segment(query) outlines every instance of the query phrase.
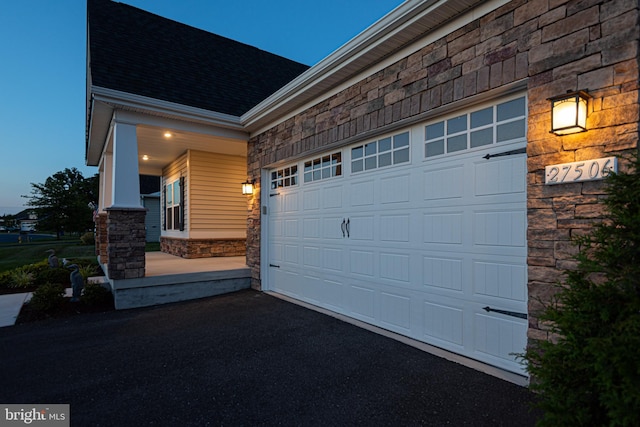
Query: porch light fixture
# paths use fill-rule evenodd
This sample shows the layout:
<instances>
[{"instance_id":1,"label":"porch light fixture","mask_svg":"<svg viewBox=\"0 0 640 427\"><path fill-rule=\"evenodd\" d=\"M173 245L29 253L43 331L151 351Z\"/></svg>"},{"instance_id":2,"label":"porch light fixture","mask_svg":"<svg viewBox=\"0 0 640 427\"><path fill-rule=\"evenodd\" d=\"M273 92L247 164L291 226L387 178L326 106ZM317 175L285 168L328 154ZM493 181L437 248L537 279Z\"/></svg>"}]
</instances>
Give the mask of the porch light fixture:
<instances>
[{"instance_id":1,"label":"porch light fixture","mask_svg":"<svg viewBox=\"0 0 640 427\"><path fill-rule=\"evenodd\" d=\"M168 131L164 132L164 137L166 138L170 138L172 137L172 133Z\"/></svg>"},{"instance_id":2,"label":"porch light fixture","mask_svg":"<svg viewBox=\"0 0 640 427\"><path fill-rule=\"evenodd\" d=\"M548 99L551 103L551 133L558 135L565 135L580 132L584 132L587 130L586 125L588 100L592 97L585 91L580 90L575 92L568 92L564 95L553 97Z\"/></svg>"},{"instance_id":3,"label":"porch light fixture","mask_svg":"<svg viewBox=\"0 0 640 427\"><path fill-rule=\"evenodd\" d=\"M142 160L147 161L149 160L149 156L145 154L145 155L142 156Z\"/></svg>"},{"instance_id":4,"label":"porch light fixture","mask_svg":"<svg viewBox=\"0 0 640 427\"><path fill-rule=\"evenodd\" d=\"M253 193L253 182L249 180L242 183L242 194L245 195L252 195Z\"/></svg>"}]
</instances>

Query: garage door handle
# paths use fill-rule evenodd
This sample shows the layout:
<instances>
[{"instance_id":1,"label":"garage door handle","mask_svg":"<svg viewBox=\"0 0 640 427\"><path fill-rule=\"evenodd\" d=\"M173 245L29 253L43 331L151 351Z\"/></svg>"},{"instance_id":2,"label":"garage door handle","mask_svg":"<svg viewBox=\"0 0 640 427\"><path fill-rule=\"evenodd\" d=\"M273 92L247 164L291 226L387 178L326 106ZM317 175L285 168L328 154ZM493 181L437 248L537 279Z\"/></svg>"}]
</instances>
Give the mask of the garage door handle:
<instances>
[{"instance_id":1,"label":"garage door handle","mask_svg":"<svg viewBox=\"0 0 640 427\"><path fill-rule=\"evenodd\" d=\"M341 229L343 237L344 239L345 235L346 225L346 221L343 217L343 220L341 224Z\"/></svg>"},{"instance_id":2,"label":"garage door handle","mask_svg":"<svg viewBox=\"0 0 640 427\"><path fill-rule=\"evenodd\" d=\"M350 219L347 219L346 226L347 238L350 238Z\"/></svg>"}]
</instances>

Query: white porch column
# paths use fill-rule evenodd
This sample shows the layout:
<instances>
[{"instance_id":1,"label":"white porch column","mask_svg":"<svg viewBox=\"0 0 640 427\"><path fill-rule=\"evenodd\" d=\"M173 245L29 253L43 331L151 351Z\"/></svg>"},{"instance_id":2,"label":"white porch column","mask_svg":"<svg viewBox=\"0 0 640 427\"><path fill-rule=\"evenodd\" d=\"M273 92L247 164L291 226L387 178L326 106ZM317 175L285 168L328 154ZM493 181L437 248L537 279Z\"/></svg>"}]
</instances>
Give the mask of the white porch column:
<instances>
[{"instance_id":1,"label":"white porch column","mask_svg":"<svg viewBox=\"0 0 640 427\"><path fill-rule=\"evenodd\" d=\"M103 212L112 202L112 190L111 186L113 181L112 177L113 175L113 155L111 151L104 153L100 170L100 181L99 202L100 212Z\"/></svg>"},{"instance_id":2,"label":"white porch column","mask_svg":"<svg viewBox=\"0 0 640 427\"><path fill-rule=\"evenodd\" d=\"M133 124L115 121L113 128L113 135L112 182L111 207L118 208L142 208L141 203L139 187L138 152L137 143L136 126Z\"/></svg>"}]
</instances>

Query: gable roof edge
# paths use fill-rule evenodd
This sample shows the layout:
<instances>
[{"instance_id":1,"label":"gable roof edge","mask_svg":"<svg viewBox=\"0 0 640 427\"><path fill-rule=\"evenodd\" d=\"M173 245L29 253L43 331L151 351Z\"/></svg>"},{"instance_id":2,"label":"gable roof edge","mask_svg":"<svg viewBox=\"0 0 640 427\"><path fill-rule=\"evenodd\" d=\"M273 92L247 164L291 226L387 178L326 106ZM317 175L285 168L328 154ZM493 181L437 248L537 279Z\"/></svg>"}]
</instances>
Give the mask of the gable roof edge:
<instances>
[{"instance_id":1,"label":"gable roof edge","mask_svg":"<svg viewBox=\"0 0 640 427\"><path fill-rule=\"evenodd\" d=\"M85 163L90 166L97 166L104 148L114 110L127 110L155 116L189 122L213 127L222 128L235 133L247 135L247 131L240 122L240 117L158 99L97 86L91 86L89 95L91 107L89 111L87 138L85 150Z\"/></svg>"},{"instance_id":2,"label":"gable roof edge","mask_svg":"<svg viewBox=\"0 0 640 427\"><path fill-rule=\"evenodd\" d=\"M91 91L92 97L96 100L123 107L136 108L159 114L166 115L190 121L195 121L211 125L234 129L244 131L240 117L225 113L217 112L201 108L145 96L102 87L92 86Z\"/></svg>"},{"instance_id":3,"label":"gable roof edge","mask_svg":"<svg viewBox=\"0 0 640 427\"><path fill-rule=\"evenodd\" d=\"M507 3L512 0L410 0L400 5L321 61L242 115L242 122L248 131L252 133L262 131L272 123L293 112L311 101L317 101L322 96L358 74L389 57L395 52L407 46L449 22L473 10L470 15L475 19Z\"/></svg>"}]
</instances>

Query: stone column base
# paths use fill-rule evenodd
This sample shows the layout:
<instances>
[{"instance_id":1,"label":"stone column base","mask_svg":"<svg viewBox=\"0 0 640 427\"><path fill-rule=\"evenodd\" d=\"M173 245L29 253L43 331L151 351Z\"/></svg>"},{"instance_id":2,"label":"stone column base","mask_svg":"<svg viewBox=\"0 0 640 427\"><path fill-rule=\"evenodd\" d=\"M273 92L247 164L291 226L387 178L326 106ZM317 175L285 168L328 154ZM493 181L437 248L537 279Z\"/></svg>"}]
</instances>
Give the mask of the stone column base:
<instances>
[{"instance_id":1,"label":"stone column base","mask_svg":"<svg viewBox=\"0 0 640 427\"><path fill-rule=\"evenodd\" d=\"M176 256L189 259L198 258L219 257L242 256L246 256L246 239L189 239L168 237L162 236L160 239L161 247L161 251Z\"/></svg>"},{"instance_id":2,"label":"stone column base","mask_svg":"<svg viewBox=\"0 0 640 427\"><path fill-rule=\"evenodd\" d=\"M145 277L145 224L146 208L107 208L107 219L106 223L107 235L108 277L113 280L118 280Z\"/></svg>"},{"instance_id":3,"label":"stone column base","mask_svg":"<svg viewBox=\"0 0 640 427\"><path fill-rule=\"evenodd\" d=\"M95 222L95 238L96 254L99 258L102 264L108 264L107 243L107 216L106 212L102 212L96 215Z\"/></svg>"}]
</instances>

